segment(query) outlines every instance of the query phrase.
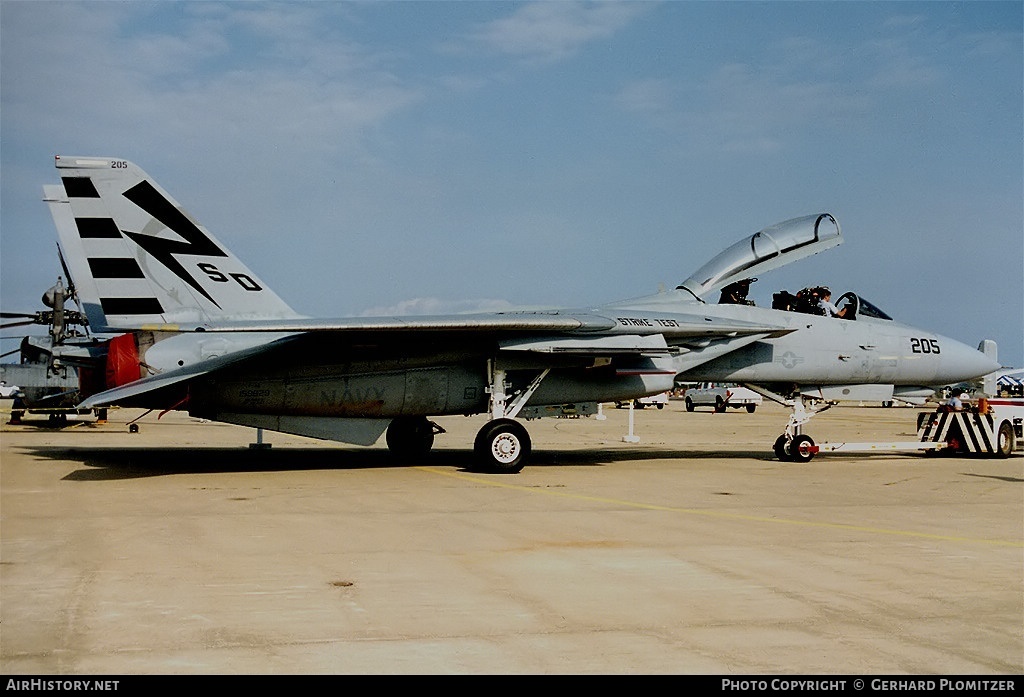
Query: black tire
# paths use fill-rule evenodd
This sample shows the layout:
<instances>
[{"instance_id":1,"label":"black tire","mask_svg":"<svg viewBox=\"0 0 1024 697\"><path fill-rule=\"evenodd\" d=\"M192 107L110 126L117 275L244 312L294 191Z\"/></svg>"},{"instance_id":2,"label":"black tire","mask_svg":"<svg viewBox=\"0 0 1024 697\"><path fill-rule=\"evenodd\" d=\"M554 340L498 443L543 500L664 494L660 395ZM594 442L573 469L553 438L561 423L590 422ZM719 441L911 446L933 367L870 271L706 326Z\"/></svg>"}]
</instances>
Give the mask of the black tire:
<instances>
[{"instance_id":1,"label":"black tire","mask_svg":"<svg viewBox=\"0 0 1024 697\"><path fill-rule=\"evenodd\" d=\"M790 461L790 456L788 446L788 440L785 434L778 437L773 446L773 450L777 458L781 461Z\"/></svg>"},{"instance_id":2,"label":"black tire","mask_svg":"<svg viewBox=\"0 0 1024 697\"><path fill-rule=\"evenodd\" d=\"M746 411L749 413L754 413L756 409L756 404L749 404L747 405L746 406Z\"/></svg>"},{"instance_id":3,"label":"black tire","mask_svg":"<svg viewBox=\"0 0 1024 697\"><path fill-rule=\"evenodd\" d=\"M946 442L946 446L942 451L945 456L958 456L962 457L970 454L966 439L958 423L954 422L947 433Z\"/></svg>"},{"instance_id":4,"label":"black tire","mask_svg":"<svg viewBox=\"0 0 1024 697\"><path fill-rule=\"evenodd\" d=\"M883 401L881 405L882 405L883 408L891 408L893 405L893 401Z\"/></svg>"},{"instance_id":5,"label":"black tire","mask_svg":"<svg viewBox=\"0 0 1024 697\"><path fill-rule=\"evenodd\" d=\"M687 412L693 412L695 407L691 399L687 397L686 399L685 397L685 408Z\"/></svg>"},{"instance_id":6,"label":"black tire","mask_svg":"<svg viewBox=\"0 0 1024 697\"><path fill-rule=\"evenodd\" d=\"M956 437L947 437L946 443L945 447L941 450L941 454L946 457L953 457L961 455L967 452L961 440Z\"/></svg>"},{"instance_id":7,"label":"black tire","mask_svg":"<svg viewBox=\"0 0 1024 697\"><path fill-rule=\"evenodd\" d=\"M520 472L526 464L532 449L531 441L527 430L519 422L509 419L495 419L484 425L480 430L475 440L474 451L479 466L485 471L502 474L514 474Z\"/></svg>"},{"instance_id":8,"label":"black tire","mask_svg":"<svg viewBox=\"0 0 1024 697\"><path fill-rule=\"evenodd\" d=\"M659 403L658 405L657 403L657 409L661 410L662 409L664 408L664 404Z\"/></svg>"},{"instance_id":9,"label":"black tire","mask_svg":"<svg viewBox=\"0 0 1024 697\"><path fill-rule=\"evenodd\" d=\"M805 463L809 462L813 459L814 453L809 450L809 447L814 445L813 439L806 435L798 435L793 440L789 448L789 452L791 461L799 463Z\"/></svg>"},{"instance_id":10,"label":"black tire","mask_svg":"<svg viewBox=\"0 0 1024 697\"><path fill-rule=\"evenodd\" d=\"M721 397L717 397L714 409L715 413L723 413L727 410L724 402Z\"/></svg>"},{"instance_id":11,"label":"black tire","mask_svg":"<svg viewBox=\"0 0 1024 697\"><path fill-rule=\"evenodd\" d=\"M996 435L996 446L995 457L1002 458L1008 458L1013 452L1015 448L1015 434L1012 426L1009 421L1002 421L998 427Z\"/></svg>"},{"instance_id":12,"label":"black tire","mask_svg":"<svg viewBox=\"0 0 1024 697\"><path fill-rule=\"evenodd\" d=\"M386 442L390 452L395 455L405 457L412 457L425 455L432 447L434 439L433 424L425 417L397 417L389 424L386 434Z\"/></svg>"}]
</instances>

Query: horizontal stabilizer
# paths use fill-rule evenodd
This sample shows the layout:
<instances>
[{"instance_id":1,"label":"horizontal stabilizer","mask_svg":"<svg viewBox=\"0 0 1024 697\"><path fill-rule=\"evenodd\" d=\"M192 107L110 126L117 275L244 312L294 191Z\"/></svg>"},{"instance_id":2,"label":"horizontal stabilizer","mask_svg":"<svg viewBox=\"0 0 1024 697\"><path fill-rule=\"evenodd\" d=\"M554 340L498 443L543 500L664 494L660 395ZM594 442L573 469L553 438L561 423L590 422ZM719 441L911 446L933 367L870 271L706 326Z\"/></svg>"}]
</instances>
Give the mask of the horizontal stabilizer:
<instances>
[{"instance_id":1,"label":"horizontal stabilizer","mask_svg":"<svg viewBox=\"0 0 1024 697\"><path fill-rule=\"evenodd\" d=\"M134 397L166 388L176 384L208 374L264 352L272 346L276 346L277 342L266 342L255 346L193 363L174 370L171 370L91 395L80 404L80 408L93 408L117 404Z\"/></svg>"}]
</instances>

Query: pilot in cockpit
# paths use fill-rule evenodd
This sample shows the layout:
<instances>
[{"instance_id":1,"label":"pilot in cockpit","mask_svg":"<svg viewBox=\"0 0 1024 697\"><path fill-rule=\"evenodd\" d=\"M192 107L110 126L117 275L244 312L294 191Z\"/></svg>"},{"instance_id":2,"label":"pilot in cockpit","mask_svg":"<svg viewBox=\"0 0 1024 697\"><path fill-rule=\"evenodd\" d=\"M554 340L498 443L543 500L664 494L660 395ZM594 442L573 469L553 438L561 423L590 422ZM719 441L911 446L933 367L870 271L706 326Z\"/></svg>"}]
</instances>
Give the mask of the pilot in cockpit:
<instances>
[{"instance_id":1,"label":"pilot in cockpit","mask_svg":"<svg viewBox=\"0 0 1024 697\"><path fill-rule=\"evenodd\" d=\"M827 317L837 317L841 318L845 316L847 309L846 305L842 309L838 309L831 301L831 291L826 287L820 287L820 294L818 302L818 306Z\"/></svg>"},{"instance_id":2,"label":"pilot in cockpit","mask_svg":"<svg viewBox=\"0 0 1024 697\"><path fill-rule=\"evenodd\" d=\"M719 304L736 304L753 306L755 303L747 298L751 283L757 281L757 278L748 278L737 281L722 288L720 297Z\"/></svg>"}]
</instances>

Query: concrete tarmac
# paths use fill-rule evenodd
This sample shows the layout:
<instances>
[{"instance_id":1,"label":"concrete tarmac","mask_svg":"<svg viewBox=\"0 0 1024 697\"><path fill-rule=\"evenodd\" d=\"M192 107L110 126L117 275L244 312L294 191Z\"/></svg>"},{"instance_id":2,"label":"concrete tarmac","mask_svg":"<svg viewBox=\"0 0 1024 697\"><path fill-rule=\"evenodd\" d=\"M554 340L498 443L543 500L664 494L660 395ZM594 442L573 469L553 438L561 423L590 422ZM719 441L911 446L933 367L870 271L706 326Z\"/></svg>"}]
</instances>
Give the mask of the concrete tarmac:
<instances>
[{"instance_id":1,"label":"concrete tarmac","mask_svg":"<svg viewBox=\"0 0 1024 697\"><path fill-rule=\"evenodd\" d=\"M266 432L267 449L253 449L255 430L151 412L132 434L125 425L142 411L112 411L105 425L87 417L58 432L39 416L0 429L0 666L4 675L409 674L1020 675L1024 670L1024 459L955 458L909 453L821 454L807 464L779 462L770 448L788 418L784 409L767 403L755 412L688 412L675 400L663 410L636 410L631 444L627 411L606 407L604 417L529 421L535 460L517 476L472 473L472 440L484 417L445 417L432 454L418 461L395 462L383 444L368 449ZM816 416L805 430L818 441L915 441L917 409L840 406Z\"/></svg>"}]
</instances>

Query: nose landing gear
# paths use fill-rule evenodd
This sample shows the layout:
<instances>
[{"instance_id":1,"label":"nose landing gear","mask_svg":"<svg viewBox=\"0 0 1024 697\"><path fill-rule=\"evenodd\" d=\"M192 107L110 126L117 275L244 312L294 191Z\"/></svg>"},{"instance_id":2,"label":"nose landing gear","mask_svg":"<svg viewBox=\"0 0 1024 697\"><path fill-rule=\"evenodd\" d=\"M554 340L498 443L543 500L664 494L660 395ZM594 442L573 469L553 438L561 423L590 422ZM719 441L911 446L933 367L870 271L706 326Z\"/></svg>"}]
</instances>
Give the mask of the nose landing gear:
<instances>
[{"instance_id":1,"label":"nose landing gear","mask_svg":"<svg viewBox=\"0 0 1024 697\"><path fill-rule=\"evenodd\" d=\"M834 406L833 402L823 402L820 406L813 401L806 407L802 395L797 394L794 398L780 402L792 408L789 421L783 433L778 437L773 445L773 452L779 460L784 461L802 463L810 462L819 451L818 447L810 436L802 433L802 428L813 416Z\"/></svg>"}]
</instances>

